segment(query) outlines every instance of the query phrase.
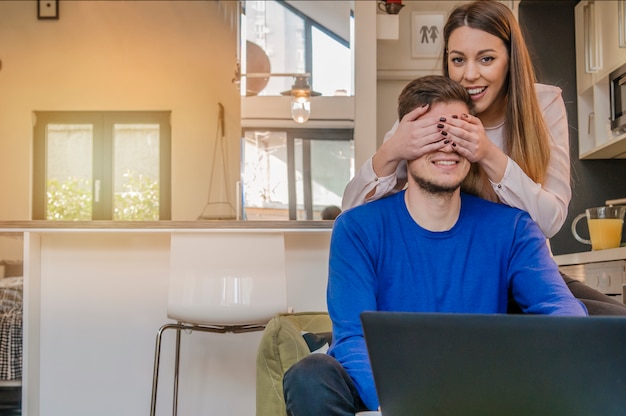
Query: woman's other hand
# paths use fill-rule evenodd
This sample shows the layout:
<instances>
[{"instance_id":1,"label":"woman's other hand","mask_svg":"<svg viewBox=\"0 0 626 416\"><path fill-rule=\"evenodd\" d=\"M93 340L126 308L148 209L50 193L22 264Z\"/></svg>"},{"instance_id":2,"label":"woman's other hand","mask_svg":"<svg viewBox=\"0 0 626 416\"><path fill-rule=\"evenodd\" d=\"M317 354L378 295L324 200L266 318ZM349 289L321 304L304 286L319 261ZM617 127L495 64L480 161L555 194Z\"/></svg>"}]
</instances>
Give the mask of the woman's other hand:
<instances>
[{"instance_id":1,"label":"woman's other hand","mask_svg":"<svg viewBox=\"0 0 626 416\"><path fill-rule=\"evenodd\" d=\"M451 140L456 151L471 162L480 164L491 181L495 183L500 182L504 174L508 160L508 158L487 136L484 128L479 118L468 114L461 114L447 117L446 124L444 131L448 133L447 137Z\"/></svg>"}]
</instances>

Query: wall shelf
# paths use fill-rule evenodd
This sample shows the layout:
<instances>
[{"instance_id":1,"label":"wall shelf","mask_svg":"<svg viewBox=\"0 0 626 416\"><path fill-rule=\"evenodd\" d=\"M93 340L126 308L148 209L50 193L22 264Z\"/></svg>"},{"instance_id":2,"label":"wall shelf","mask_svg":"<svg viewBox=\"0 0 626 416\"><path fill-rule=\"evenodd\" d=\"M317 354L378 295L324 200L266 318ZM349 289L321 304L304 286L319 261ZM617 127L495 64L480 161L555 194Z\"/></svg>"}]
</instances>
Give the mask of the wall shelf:
<instances>
[{"instance_id":1,"label":"wall shelf","mask_svg":"<svg viewBox=\"0 0 626 416\"><path fill-rule=\"evenodd\" d=\"M579 158L582 160L599 159L626 159L626 133L624 133L599 146L598 146L591 150L584 153L580 154Z\"/></svg>"}]
</instances>

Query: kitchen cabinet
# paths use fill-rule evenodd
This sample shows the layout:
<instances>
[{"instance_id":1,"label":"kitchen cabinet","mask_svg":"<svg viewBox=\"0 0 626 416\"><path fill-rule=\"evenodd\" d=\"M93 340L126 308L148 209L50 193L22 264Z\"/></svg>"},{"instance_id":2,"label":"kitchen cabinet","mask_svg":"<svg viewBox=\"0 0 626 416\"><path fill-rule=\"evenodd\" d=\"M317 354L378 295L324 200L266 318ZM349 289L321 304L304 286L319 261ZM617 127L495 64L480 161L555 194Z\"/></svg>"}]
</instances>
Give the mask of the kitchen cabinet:
<instances>
[{"instance_id":1,"label":"kitchen cabinet","mask_svg":"<svg viewBox=\"0 0 626 416\"><path fill-rule=\"evenodd\" d=\"M597 5L597 12L598 26L601 30L600 42L602 51L602 68L597 74L602 78L608 75L613 71L626 62L626 44L620 40L620 26L624 27L623 12L620 17L625 0L618 0L616 1L596 1Z\"/></svg>"},{"instance_id":2,"label":"kitchen cabinet","mask_svg":"<svg viewBox=\"0 0 626 416\"><path fill-rule=\"evenodd\" d=\"M595 2L584 1L578 4L575 9L575 23L576 29L575 33L577 86L578 93L589 90L593 84L593 75L597 70L597 66L600 64L598 55L600 50L600 46L598 40L598 34L595 23Z\"/></svg>"},{"instance_id":3,"label":"kitchen cabinet","mask_svg":"<svg viewBox=\"0 0 626 416\"><path fill-rule=\"evenodd\" d=\"M626 291L626 247L613 248L615 249L598 250L555 256L554 259L559 267L560 271L566 274L570 277L580 281L593 288L605 294L613 297L617 300L626 303L626 297L623 296Z\"/></svg>"},{"instance_id":4,"label":"kitchen cabinet","mask_svg":"<svg viewBox=\"0 0 626 416\"><path fill-rule=\"evenodd\" d=\"M604 1L585 0L577 4L575 10L576 42L576 60L578 111L579 159L599 159L626 158L626 134L613 134L610 129L609 119L610 113L609 76L612 71L626 63L626 42L620 41L625 32L624 9L626 0Z\"/></svg>"}]
</instances>

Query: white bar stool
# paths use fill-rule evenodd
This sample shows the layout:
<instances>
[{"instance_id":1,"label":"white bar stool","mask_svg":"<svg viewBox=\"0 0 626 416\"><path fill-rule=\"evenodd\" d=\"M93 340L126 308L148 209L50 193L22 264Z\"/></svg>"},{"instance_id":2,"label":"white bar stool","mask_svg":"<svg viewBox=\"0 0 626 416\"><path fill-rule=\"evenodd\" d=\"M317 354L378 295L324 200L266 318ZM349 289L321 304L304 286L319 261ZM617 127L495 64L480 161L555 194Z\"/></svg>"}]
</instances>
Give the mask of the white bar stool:
<instances>
[{"instance_id":1,"label":"white bar stool","mask_svg":"<svg viewBox=\"0 0 626 416\"><path fill-rule=\"evenodd\" d=\"M275 313L287 311L284 235L280 232L256 231L245 230L224 232L173 233L171 238L170 273L167 316L178 323L165 323L157 332L155 350L151 406L150 415L155 416L156 409L161 343L162 334L169 329L176 329L176 339L174 371L173 416L177 416L181 330L220 333L237 333L262 330Z\"/></svg>"}]
</instances>

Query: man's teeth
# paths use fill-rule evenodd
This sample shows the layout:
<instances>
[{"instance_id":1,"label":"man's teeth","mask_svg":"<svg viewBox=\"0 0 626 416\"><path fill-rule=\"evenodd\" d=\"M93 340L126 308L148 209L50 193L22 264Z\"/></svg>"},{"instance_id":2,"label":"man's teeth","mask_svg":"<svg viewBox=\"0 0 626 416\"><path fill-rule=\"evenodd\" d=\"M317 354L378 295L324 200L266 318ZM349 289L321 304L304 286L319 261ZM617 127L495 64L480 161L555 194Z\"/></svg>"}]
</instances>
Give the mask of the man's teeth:
<instances>
[{"instance_id":1,"label":"man's teeth","mask_svg":"<svg viewBox=\"0 0 626 416\"><path fill-rule=\"evenodd\" d=\"M475 88L467 89L468 93L471 95L479 94L479 93L483 92L486 88L487 87L484 87L480 88Z\"/></svg>"},{"instance_id":2,"label":"man's teeth","mask_svg":"<svg viewBox=\"0 0 626 416\"><path fill-rule=\"evenodd\" d=\"M440 165L452 165L456 164L456 161L436 161L435 164Z\"/></svg>"}]
</instances>

